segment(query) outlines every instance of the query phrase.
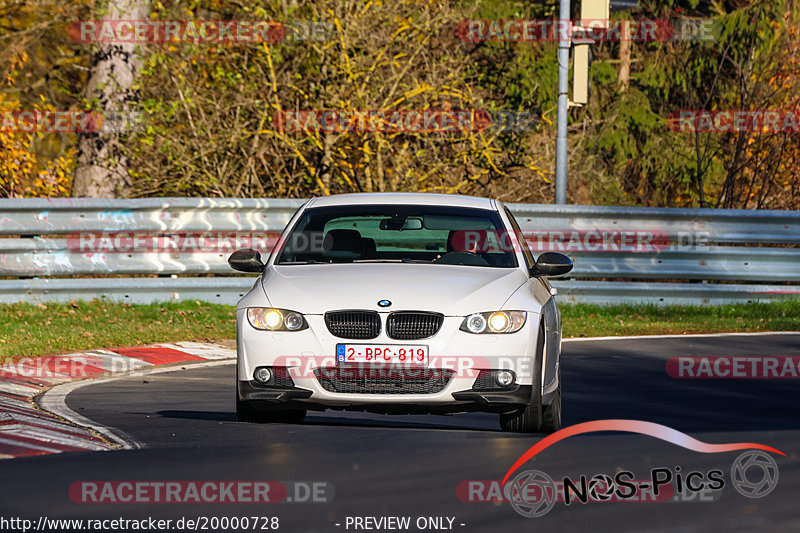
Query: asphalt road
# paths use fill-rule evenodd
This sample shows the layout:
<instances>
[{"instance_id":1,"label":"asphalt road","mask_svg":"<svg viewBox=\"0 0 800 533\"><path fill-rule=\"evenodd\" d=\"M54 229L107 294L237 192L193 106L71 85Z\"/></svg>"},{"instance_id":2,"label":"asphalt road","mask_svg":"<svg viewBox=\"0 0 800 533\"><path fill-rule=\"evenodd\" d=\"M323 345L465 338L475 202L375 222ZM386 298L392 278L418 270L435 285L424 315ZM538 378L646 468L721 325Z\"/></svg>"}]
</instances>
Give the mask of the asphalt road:
<instances>
[{"instance_id":1,"label":"asphalt road","mask_svg":"<svg viewBox=\"0 0 800 533\"><path fill-rule=\"evenodd\" d=\"M67 454L0 461L0 517L116 518L226 516L278 516L281 531L365 531L346 526L348 517L408 516L415 532L417 517L451 517L453 531L528 531L553 529L599 531L800 531L800 460L800 380L674 380L665 373L665 360L676 355L800 355L800 335L761 336L565 342L563 351L564 425L612 417L662 423L708 443L755 442L781 449L788 457L774 456L780 472L776 490L761 499L747 499L730 486L730 467L740 452L701 454L652 437L623 433L597 433L571 437L548 448L523 468L541 470L556 479L630 470L639 479L649 478L652 467L681 468L681 472L723 470L726 486L710 501L629 502L556 504L548 514L537 518L524 518L507 503L463 502L456 496L456 487L462 480L495 480L501 478L516 459L542 436L501 433L496 415L392 416L337 412L311 413L302 426L239 424L234 417L233 365L183 370L87 386L68 395L69 407L99 423L119 429L146 445L140 450ZM82 480L263 480L328 482L335 494L330 503L223 504L77 504L67 495L71 483Z\"/></svg>"}]
</instances>

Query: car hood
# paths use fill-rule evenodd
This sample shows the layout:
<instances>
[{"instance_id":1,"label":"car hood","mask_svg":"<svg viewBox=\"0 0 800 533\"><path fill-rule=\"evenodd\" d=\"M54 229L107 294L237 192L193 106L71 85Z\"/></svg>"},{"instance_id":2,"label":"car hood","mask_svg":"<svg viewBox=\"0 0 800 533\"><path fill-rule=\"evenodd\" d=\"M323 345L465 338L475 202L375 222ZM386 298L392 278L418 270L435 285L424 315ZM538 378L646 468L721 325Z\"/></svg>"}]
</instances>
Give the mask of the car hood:
<instances>
[{"instance_id":1,"label":"car hood","mask_svg":"<svg viewBox=\"0 0 800 533\"><path fill-rule=\"evenodd\" d=\"M381 311L416 310L439 312L449 316L466 315L475 312L500 309L503 304L528 278L519 268L510 269L444 265L377 263L349 263L345 264L292 265L268 267L262 279L262 285L271 306L293 310L306 314L322 314L329 310L352 309L369 309ZM392 302L390 307L378 307L377 302L385 299Z\"/></svg>"}]
</instances>

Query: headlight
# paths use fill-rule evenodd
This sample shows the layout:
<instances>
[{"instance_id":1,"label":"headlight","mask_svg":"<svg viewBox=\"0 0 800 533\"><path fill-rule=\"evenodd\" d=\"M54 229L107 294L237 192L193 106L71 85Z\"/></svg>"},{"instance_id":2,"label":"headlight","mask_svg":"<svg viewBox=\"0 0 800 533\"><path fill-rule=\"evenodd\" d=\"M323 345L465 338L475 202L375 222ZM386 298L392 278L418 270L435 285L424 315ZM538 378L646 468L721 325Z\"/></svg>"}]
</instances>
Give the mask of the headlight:
<instances>
[{"instance_id":1,"label":"headlight","mask_svg":"<svg viewBox=\"0 0 800 533\"><path fill-rule=\"evenodd\" d=\"M469 316L465 320L461 328L466 330L472 333L481 333L485 331L487 324L486 320L483 315L479 314Z\"/></svg>"},{"instance_id":2,"label":"headlight","mask_svg":"<svg viewBox=\"0 0 800 533\"><path fill-rule=\"evenodd\" d=\"M302 315L296 312L282 309L268 308L259 308L248 308L247 311L248 320L251 326L259 330L282 331L296 331L306 329L308 325Z\"/></svg>"},{"instance_id":3,"label":"headlight","mask_svg":"<svg viewBox=\"0 0 800 533\"><path fill-rule=\"evenodd\" d=\"M523 311L498 311L492 312L477 313L466 317L462 323L460 330L476 334L487 333L513 333L521 329L525 325L527 313Z\"/></svg>"}]
</instances>

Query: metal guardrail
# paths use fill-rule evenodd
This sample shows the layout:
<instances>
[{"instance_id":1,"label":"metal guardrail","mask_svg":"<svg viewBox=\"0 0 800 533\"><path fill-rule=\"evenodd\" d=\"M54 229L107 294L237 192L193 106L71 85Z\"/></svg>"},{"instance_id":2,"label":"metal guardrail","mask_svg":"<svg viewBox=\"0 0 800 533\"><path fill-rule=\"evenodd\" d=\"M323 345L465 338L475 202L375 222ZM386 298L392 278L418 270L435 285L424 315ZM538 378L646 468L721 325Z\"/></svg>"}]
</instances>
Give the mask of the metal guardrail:
<instances>
[{"instance_id":1,"label":"metal guardrail","mask_svg":"<svg viewBox=\"0 0 800 533\"><path fill-rule=\"evenodd\" d=\"M77 232L122 231L157 232L180 231L280 231L305 200L285 199L225 199L203 198L157 198L122 200L79 198L56 198L52 199L0 199L0 235L53 235Z\"/></svg>"},{"instance_id":2,"label":"metal guardrail","mask_svg":"<svg viewBox=\"0 0 800 533\"><path fill-rule=\"evenodd\" d=\"M564 300L600 303L639 302L700 304L771 299L800 294L800 268L800 233L800 212L509 204L535 252L549 250L566 252L576 263L569 280L555 282ZM19 279L0 280L0 302L63 300L98 297L135 302L196 299L232 304L252 286L252 277L180 277L176 275L234 274L227 264L228 250L196 253L85 251L75 246L80 233L123 232L164 235L210 232L247 232L268 238L278 235L303 200L281 199L151 199L133 200L69 199L0 199L0 276ZM51 276L103 276L158 275L163 277L55 278ZM654 283L654 281L682 279L692 283ZM712 283L721 281L749 282L744 284ZM642 281L592 281L621 279Z\"/></svg>"},{"instance_id":3,"label":"metal guardrail","mask_svg":"<svg viewBox=\"0 0 800 533\"><path fill-rule=\"evenodd\" d=\"M687 250L672 246L653 253L597 252L563 250L574 260L575 267L570 277L587 278L684 279L773 282L790 282L800 280L800 248L772 248L704 246ZM133 275L142 273L163 274L233 274L226 261L233 249L220 253L196 253L192 254L139 252L135 253L78 253L69 251L67 239L33 238L0 238L0 276L28 277L49 276Z\"/></svg>"},{"instance_id":4,"label":"metal guardrail","mask_svg":"<svg viewBox=\"0 0 800 533\"><path fill-rule=\"evenodd\" d=\"M800 244L800 211L695 209L675 208L652 208L605 206L508 204L523 228L533 225L544 228L583 230L590 230L599 228L647 231L664 233L673 238L678 238L682 235L706 234L710 243L763 244Z\"/></svg>"},{"instance_id":5,"label":"metal guardrail","mask_svg":"<svg viewBox=\"0 0 800 533\"><path fill-rule=\"evenodd\" d=\"M21 300L33 303L52 301L69 301L73 299L102 298L129 303L150 303L156 301L202 300L214 303L233 305L252 288L255 277L235 277L123 278L100 278L32 279L0 281L0 303L11 303ZM690 305L761 301L783 297L800 295L800 287L740 284L604 282L573 280L552 280L552 284L559 289L559 302L607 304L625 303L680 304Z\"/></svg>"}]
</instances>

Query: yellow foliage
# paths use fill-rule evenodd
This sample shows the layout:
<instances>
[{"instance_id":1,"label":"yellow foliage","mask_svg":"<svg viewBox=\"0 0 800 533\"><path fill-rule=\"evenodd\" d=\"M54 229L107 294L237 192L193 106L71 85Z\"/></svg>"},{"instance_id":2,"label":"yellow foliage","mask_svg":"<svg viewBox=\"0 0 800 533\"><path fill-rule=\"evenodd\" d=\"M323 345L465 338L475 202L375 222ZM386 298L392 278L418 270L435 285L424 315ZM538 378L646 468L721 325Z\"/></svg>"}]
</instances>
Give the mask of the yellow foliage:
<instances>
[{"instance_id":1,"label":"yellow foliage","mask_svg":"<svg viewBox=\"0 0 800 533\"><path fill-rule=\"evenodd\" d=\"M35 136L43 137L42 133L33 133L21 131L8 131L0 130L0 197L48 197L67 196L71 185L72 177L71 173L75 162L75 149L68 150L66 156L60 156L54 159L38 156L35 151ZM0 93L0 112L19 110L20 105L17 100ZM52 110L52 106L41 104L34 107L39 110Z\"/></svg>"}]
</instances>

